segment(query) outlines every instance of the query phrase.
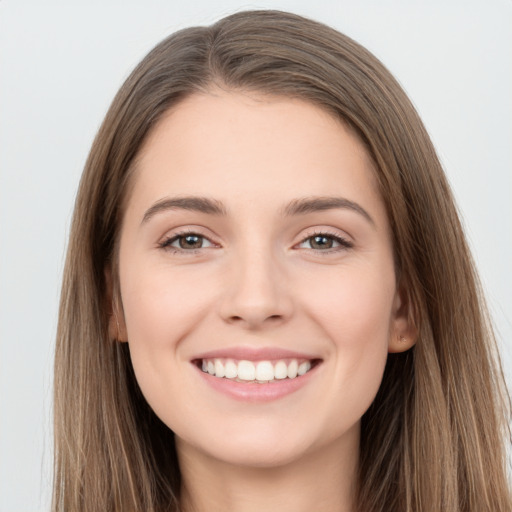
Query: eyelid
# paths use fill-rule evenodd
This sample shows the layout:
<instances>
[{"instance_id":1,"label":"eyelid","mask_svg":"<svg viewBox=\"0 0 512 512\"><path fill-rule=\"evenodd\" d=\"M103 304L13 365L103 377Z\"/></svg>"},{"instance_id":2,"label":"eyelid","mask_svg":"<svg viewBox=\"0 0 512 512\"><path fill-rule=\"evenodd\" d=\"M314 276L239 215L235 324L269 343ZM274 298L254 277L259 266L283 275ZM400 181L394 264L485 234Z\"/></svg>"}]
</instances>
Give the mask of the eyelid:
<instances>
[{"instance_id":1,"label":"eyelid","mask_svg":"<svg viewBox=\"0 0 512 512\"><path fill-rule=\"evenodd\" d=\"M188 254L193 254L205 249L216 248L220 247L220 244L216 243L211 236L204 234L203 228L199 226L191 226L182 228L176 231L173 231L163 236L157 244L158 248L171 251L175 253ZM294 244L293 249L303 249L316 254L330 254L348 250L352 248L354 244L349 237L333 228L327 228L315 227L303 234L299 242ZM171 245L181 237L185 237L191 235L196 235L211 244L207 247L193 248L187 249ZM324 236L332 239L339 245L336 247L332 247L325 249L301 248L300 246L316 236Z\"/></svg>"},{"instance_id":2,"label":"eyelid","mask_svg":"<svg viewBox=\"0 0 512 512\"><path fill-rule=\"evenodd\" d=\"M180 229L176 231L167 232L157 243L158 248L171 251L174 253L178 253L193 254L204 249L208 249L211 247L219 247L219 244L212 240L212 236L207 236L200 227L194 226ZM179 239L179 238L191 235L196 235L211 244L210 246L193 249L186 249L170 245Z\"/></svg>"},{"instance_id":3,"label":"eyelid","mask_svg":"<svg viewBox=\"0 0 512 512\"><path fill-rule=\"evenodd\" d=\"M301 237L301 240L293 247L298 247L306 242L316 236L323 236L334 239L339 244L337 247L324 249L323 250L310 248L305 248L306 250L314 252L316 254L330 254L346 250L353 248L354 244L349 237L338 231L336 231L331 228L312 228L312 231Z\"/></svg>"},{"instance_id":4,"label":"eyelid","mask_svg":"<svg viewBox=\"0 0 512 512\"><path fill-rule=\"evenodd\" d=\"M194 233L190 232L191 233L177 234L175 235L170 238L167 242L170 246L175 247L171 245L182 238L186 238L189 236L196 236L196 237L201 239L203 242L207 242L209 245L201 247L201 249L208 248L206 247L214 246L214 243L210 241L207 237L202 235L198 233ZM180 250L184 250L189 251L192 249L186 249L179 247Z\"/></svg>"}]
</instances>

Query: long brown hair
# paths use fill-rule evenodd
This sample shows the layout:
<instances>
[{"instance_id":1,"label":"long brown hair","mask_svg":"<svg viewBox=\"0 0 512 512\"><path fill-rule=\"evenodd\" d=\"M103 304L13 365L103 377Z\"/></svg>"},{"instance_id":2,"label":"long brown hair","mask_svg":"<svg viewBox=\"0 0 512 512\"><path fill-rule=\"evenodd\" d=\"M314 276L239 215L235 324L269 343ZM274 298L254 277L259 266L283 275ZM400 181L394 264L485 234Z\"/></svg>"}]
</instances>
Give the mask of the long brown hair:
<instances>
[{"instance_id":1,"label":"long brown hair","mask_svg":"<svg viewBox=\"0 0 512 512\"><path fill-rule=\"evenodd\" d=\"M373 55L349 38L322 24L291 14L274 11L246 11L225 18L210 27L189 28L172 35L152 50L130 75L115 98L98 133L85 167L76 201L62 289L55 366L55 461L53 511L135 511L158 512L179 510L180 475L171 431L156 417L140 393L131 366L127 345L109 340L108 325L112 309L105 269L116 267L116 247L127 191L141 144L165 112L188 95L219 85L227 89L253 91L303 99L328 111L356 131L374 161L379 185L392 226L398 276L402 287L407 290L411 316L420 333L415 347L402 354L390 354L379 394L362 419L358 510L366 512L510 512L512 505L507 482L505 443L508 434L509 404L489 319L449 186L426 130L400 85Z\"/></svg>"}]
</instances>

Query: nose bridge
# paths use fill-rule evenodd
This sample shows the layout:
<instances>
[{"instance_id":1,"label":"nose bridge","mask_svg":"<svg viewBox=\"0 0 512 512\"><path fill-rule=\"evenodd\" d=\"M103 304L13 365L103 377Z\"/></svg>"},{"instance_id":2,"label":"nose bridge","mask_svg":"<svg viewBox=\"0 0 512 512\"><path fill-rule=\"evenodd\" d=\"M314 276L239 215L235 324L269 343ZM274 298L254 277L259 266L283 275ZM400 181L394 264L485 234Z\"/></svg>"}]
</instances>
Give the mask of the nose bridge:
<instances>
[{"instance_id":1,"label":"nose bridge","mask_svg":"<svg viewBox=\"0 0 512 512\"><path fill-rule=\"evenodd\" d=\"M257 243L253 240L241 245L235 250L227 272L229 281L226 286L221 307L221 315L227 322L243 322L247 327L255 328L266 322L284 321L291 313L292 305L286 284L286 276L270 244Z\"/></svg>"}]
</instances>

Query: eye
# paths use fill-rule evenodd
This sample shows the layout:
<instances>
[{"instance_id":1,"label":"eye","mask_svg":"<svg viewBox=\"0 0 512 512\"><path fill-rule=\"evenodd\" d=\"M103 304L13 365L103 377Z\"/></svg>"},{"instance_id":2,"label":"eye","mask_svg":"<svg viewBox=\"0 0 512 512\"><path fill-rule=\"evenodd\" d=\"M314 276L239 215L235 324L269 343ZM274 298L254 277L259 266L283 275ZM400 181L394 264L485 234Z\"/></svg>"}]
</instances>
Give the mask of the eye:
<instances>
[{"instance_id":1,"label":"eye","mask_svg":"<svg viewBox=\"0 0 512 512\"><path fill-rule=\"evenodd\" d=\"M304 239L299 245L299 248L311 249L316 251L333 252L343 249L352 248L353 244L341 236L327 233L316 233Z\"/></svg>"},{"instance_id":2,"label":"eye","mask_svg":"<svg viewBox=\"0 0 512 512\"><path fill-rule=\"evenodd\" d=\"M168 249L175 249L178 251L191 251L215 246L214 244L205 237L197 233L191 232L177 233L159 244L161 248Z\"/></svg>"}]
</instances>

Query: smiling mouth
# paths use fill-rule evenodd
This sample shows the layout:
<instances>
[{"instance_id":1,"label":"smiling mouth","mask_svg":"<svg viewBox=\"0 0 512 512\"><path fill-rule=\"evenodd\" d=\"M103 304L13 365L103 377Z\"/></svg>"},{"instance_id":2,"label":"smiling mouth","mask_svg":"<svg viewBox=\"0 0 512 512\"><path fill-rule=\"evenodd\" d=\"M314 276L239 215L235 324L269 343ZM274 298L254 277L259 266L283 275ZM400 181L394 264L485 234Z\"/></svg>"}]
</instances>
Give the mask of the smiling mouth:
<instances>
[{"instance_id":1,"label":"smiling mouth","mask_svg":"<svg viewBox=\"0 0 512 512\"><path fill-rule=\"evenodd\" d=\"M321 359L282 359L274 361L268 360L255 361L243 360L238 360L226 358L197 359L195 363L203 372L218 378L230 380L237 382L262 384L295 379L304 375L320 363Z\"/></svg>"}]
</instances>

